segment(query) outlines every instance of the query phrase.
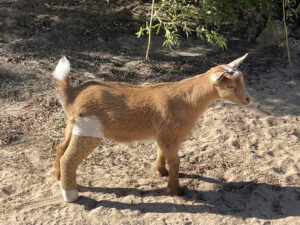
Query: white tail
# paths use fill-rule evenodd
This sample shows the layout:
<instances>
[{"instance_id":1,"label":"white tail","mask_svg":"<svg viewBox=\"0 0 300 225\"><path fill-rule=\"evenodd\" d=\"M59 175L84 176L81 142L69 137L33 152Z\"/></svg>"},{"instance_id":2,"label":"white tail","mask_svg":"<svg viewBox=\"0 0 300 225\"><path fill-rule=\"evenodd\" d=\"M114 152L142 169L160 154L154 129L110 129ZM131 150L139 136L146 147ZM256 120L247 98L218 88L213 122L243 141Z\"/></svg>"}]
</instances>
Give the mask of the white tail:
<instances>
[{"instance_id":1,"label":"white tail","mask_svg":"<svg viewBox=\"0 0 300 225\"><path fill-rule=\"evenodd\" d=\"M54 78L57 80L61 81L65 80L68 75L70 71L70 64L66 57L64 57L60 59L57 65L53 74Z\"/></svg>"}]
</instances>

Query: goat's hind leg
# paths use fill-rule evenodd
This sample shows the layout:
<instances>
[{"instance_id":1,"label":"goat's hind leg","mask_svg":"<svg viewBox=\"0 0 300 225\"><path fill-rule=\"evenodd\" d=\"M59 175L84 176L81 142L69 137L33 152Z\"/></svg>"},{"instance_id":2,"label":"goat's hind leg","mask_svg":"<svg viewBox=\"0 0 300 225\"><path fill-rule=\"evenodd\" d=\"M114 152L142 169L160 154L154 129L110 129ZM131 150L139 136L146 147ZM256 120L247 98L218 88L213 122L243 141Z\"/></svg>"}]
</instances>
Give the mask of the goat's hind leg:
<instances>
[{"instance_id":1,"label":"goat's hind leg","mask_svg":"<svg viewBox=\"0 0 300 225\"><path fill-rule=\"evenodd\" d=\"M74 124L73 120L68 120L65 132L65 137L63 142L56 146L56 155L53 166L54 168L53 174L55 178L59 181L60 179L60 161L65 152L69 145L71 139L72 133L73 124Z\"/></svg>"},{"instance_id":2,"label":"goat's hind leg","mask_svg":"<svg viewBox=\"0 0 300 225\"><path fill-rule=\"evenodd\" d=\"M64 154L67 148L68 148L69 142L68 140L68 142L64 141L64 142L59 144L56 148L56 155L53 166L54 167L54 171L52 173L53 175L56 179L58 182L60 179L61 174L60 171L60 160Z\"/></svg>"},{"instance_id":3,"label":"goat's hind leg","mask_svg":"<svg viewBox=\"0 0 300 225\"><path fill-rule=\"evenodd\" d=\"M77 200L79 196L78 195L76 179L76 171L78 167L81 163L99 144L103 135L101 130L100 121L93 117L85 117L80 119L79 123L75 123L73 128L72 135L69 145L66 151L60 161L61 179L61 189L63 197L66 202L72 202Z\"/></svg>"}]
</instances>

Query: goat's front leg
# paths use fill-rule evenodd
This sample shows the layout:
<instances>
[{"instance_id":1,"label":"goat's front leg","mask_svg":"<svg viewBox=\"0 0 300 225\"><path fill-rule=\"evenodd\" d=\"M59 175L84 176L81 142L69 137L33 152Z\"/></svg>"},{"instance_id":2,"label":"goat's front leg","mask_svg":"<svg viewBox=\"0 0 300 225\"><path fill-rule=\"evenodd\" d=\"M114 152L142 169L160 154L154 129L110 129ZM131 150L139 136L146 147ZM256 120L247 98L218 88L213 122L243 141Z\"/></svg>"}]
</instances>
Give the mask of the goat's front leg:
<instances>
[{"instance_id":1,"label":"goat's front leg","mask_svg":"<svg viewBox=\"0 0 300 225\"><path fill-rule=\"evenodd\" d=\"M178 176L180 161L178 153L179 149L179 144L175 143L170 144L166 143L159 143L159 145L162 151L167 163L169 171L168 186L168 190L171 195L178 195L176 196L182 195L182 189L179 184Z\"/></svg>"},{"instance_id":2,"label":"goat's front leg","mask_svg":"<svg viewBox=\"0 0 300 225\"><path fill-rule=\"evenodd\" d=\"M163 151L158 145L157 153L157 157L155 163L154 161L154 166L157 170L158 171L158 175L159 177L168 176L168 170L166 168L166 161L165 157L163 153Z\"/></svg>"}]
</instances>

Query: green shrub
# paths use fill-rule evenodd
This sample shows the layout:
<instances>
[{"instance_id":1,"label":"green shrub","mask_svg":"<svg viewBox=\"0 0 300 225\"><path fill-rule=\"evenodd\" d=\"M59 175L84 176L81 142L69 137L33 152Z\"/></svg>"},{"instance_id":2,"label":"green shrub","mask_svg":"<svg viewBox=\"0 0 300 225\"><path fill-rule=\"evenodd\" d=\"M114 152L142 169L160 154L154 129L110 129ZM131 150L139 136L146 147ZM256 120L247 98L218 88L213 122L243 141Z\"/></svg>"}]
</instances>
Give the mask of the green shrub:
<instances>
[{"instance_id":1,"label":"green shrub","mask_svg":"<svg viewBox=\"0 0 300 225\"><path fill-rule=\"evenodd\" d=\"M163 33L166 39L163 45L171 47L179 44L178 40L182 35L189 36L193 34L202 39L206 39L209 43L216 44L222 48L226 48L226 38L219 33L220 27L225 24L234 24L239 20L243 20L242 16L244 11L250 8L256 8L259 13L266 19L267 23L271 23L276 18L282 19L282 10L277 11L279 10L284 2L287 21L291 23L295 22L298 18L300 13L300 3L296 0L241 0L237 1L231 0L161 0L154 4L153 19L153 25L147 22L145 26L140 28L140 30L136 33L138 37L145 34L149 34L150 31L158 34Z\"/></svg>"}]
</instances>

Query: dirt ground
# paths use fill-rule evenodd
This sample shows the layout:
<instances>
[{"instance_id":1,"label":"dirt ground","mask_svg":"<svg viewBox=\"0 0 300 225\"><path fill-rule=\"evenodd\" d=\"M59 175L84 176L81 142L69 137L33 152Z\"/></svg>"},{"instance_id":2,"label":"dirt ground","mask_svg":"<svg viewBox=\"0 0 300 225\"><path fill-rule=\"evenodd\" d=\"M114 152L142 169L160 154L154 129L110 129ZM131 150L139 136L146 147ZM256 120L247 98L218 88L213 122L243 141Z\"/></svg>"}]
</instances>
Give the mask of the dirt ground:
<instances>
[{"instance_id":1,"label":"dirt ground","mask_svg":"<svg viewBox=\"0 0 300 225\"><path fill-rule=\"evenodd\" d=\"M143 61L146 45L146 39L137 40L134 34L147 16L149 5L144 6L113 1L108 7L106 1L28 0L0 0L0 224L212 224L300 224L300 52L292 51L293 64L288 66L285 50L278 48L264 48L241 41L229 41L228 51L222 51L203 42L191 39L182 41L181 48L172 50L161 48L161 38L155 38L150 62ZM192 136L181 145L180 182L185 188L183 197L170 197L166 190L166 178L156 178L152 164L156 156L156 142L133 143L129 145L119 144L106 140L99 147L78 169L78 178L80 198L76 203L64 203L58 184L51 175L56 145L62 140L65 124L65 116L56 98L52 82L52 72L59 58L64 54L69 58L72 68L71 74L73 86L92 78L140 84L179 80L204 72L213 65L229 62L245 53L251 53L240 69L245 72L246 85L253 98L253 104L246 108L222 101L213 104L205 114L200 117Z\"/></svg>"}]
</instances>

